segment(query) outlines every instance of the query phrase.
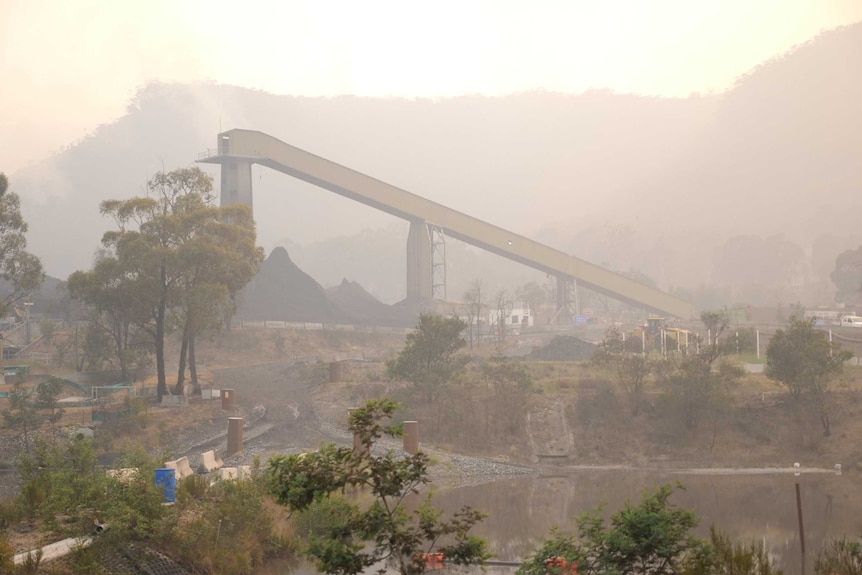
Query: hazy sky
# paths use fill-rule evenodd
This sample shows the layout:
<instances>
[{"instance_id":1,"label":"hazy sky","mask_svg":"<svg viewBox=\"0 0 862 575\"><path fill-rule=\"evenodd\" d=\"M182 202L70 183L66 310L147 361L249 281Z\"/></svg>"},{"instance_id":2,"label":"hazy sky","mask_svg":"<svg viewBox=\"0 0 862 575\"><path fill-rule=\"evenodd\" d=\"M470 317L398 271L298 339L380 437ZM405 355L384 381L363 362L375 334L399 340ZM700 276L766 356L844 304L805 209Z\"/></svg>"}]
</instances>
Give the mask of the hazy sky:
<instances>
[{"instance_id":1,"label":"hazy sky","mask_svg":"<svg viewBox=\"0 0 862 575\"><path fill-rule=\"evenodd\" d=\"M179 81L209 80L284 94L310 95L443 96L469 93L500 94L537 89L578 93L590 88L608 88L618 92L685 96L693 92L721 91L753 66L815 36L819 31L862 20L862 0L437 0L433 2L354 0L56 0L0 0L0 171L10 172L82 137L98 125L119 117L137 88L150 80Z\"/></svg>"}]
</instances>

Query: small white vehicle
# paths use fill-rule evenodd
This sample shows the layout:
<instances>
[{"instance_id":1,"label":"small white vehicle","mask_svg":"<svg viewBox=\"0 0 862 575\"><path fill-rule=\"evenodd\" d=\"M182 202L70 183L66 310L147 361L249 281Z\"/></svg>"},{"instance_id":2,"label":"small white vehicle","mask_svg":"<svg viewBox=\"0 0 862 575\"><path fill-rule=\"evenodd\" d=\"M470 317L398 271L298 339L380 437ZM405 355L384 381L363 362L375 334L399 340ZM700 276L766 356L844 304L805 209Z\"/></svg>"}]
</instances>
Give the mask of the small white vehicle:
<instances>
[{"instance_id":1,"label":"small white vehicle","mask_svg":"<svg viewBox=\"0 0 862 575\"><path fill-rule=\"evenodd\" d=\"M841 317L840 324L843 327L847 327L862 328L862 317L853 315L846 315Z\"/></svg>"}]
</instances>

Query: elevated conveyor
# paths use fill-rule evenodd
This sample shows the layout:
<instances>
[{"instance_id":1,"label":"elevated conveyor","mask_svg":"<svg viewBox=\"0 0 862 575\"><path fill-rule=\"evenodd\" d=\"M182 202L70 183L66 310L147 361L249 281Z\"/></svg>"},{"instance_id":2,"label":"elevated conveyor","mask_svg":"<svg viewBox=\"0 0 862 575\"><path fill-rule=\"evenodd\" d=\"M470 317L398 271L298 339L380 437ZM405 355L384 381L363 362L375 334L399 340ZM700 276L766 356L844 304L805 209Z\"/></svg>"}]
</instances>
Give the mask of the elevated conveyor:
<instances>
[{"instance_id":1,"label":"elevated conveyor","mask_svg":"<svg viewBox=\"0 0 862 575\"><path fill-rule=\"evenodd\" d=\"M427 298L431 297L431 263L429 226L443 231L446 235L555 276L563 283L576 280L579 284L618 300L661 314L688 319L694 316L693 305L670 295L550 247L465 214L297 148L259 131L236 129L219 134L217 148L202 155L199 162L222 164L222 205L240 202L252 206L250 165L260 164L411 222L410 238L408 242L408 294Z\"/></svg>"}]
</instances>

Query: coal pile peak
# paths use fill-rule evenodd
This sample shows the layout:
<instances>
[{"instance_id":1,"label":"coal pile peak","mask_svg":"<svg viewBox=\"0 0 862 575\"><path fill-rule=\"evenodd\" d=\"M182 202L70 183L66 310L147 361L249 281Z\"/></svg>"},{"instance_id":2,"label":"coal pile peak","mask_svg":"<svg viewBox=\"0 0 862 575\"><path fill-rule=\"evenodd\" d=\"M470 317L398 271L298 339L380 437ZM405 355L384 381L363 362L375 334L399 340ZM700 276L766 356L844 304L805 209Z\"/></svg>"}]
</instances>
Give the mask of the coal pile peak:
<instances>
[{"instance_id":1,"label":"coal pile peak","mask_svg":"<svg viewBox=\"0 0 862 575\"><path fill-rule=\"evenodd\" d=\"M358 323L372 325L412 327L417 320L418 314L414 309L405 307L391 306L381 302L368 292L358 283L344 278L340 284L328 289L327 293L330 299L338 308L343 310Z\"/></svg>"},{"instance_id":2,"label":"coal pile peak","mask_svg":"<svg viewBox=\"0 0 862 575\"><path fill-rule=\"evenodd\" d=\"M546 345L536 350L531 354L531 358L542 361L581 361L590 359L597 348L595 344L588 342L576 337L567 335L556 336Z\"/></svg>"},{"instance_id":3,"label":"coal pile peak","mask_svg":"<svg viewBox=\"0 0 862 575\"><path fill-rule=\"evenodd\" d=\"M276 247L262 264L256 276L242 292L238 318L244 320L261 320L332 323L352 323L352 318L329 299L324 289L310 276L301 270L291 259L286 249L282 247Z\"/></svg>"}]
</instances>

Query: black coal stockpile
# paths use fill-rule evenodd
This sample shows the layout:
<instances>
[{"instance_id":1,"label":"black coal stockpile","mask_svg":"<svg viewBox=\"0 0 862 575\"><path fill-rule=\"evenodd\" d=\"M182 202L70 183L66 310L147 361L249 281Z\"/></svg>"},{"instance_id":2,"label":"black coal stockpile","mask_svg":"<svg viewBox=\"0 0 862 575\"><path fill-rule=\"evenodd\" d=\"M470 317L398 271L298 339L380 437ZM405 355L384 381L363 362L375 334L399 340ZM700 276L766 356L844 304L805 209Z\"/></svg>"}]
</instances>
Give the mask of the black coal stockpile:
<instances>
[{"instance_id":1,"label":"black coal stockpile","mask_svg":"<svg viewBox=\"0 0 862 575\"><path fill-rule=\"evenodd\" d=\"M573 336L567 336L556 336L545 346L536 350L531 353L531 358L542 361L576 361L589 360L592 356L596 349L596 345Z\"/></svg>"},{"instance_id":2,"label":"black coal stockpile","mask_svg":"<svg viewBox=\"0 0 862 575\"><path fill-rule=\"evenodd\" d=\"M325 290L312 278L295 265L283 247L277 247L262 264L256 276L242 292L238 318L246 320L261 320L332 323L352 323L352 318L332 302L328 298Z\"/></svg>"},{"instance_id":3,"label":"black coal stockpile","mask_svg":"<svg viewBox=\"0 0 862 575\"><path fill-rule=\"evenodd\" d=\"M411 327L416 323L418 316L418 311L407 306L397 307L390 306L379 301L356 282L350 281L345 278L339 285L328 289L327 294L330 300L340 309L353 318L356 323L371 325L386 326Z\"/></svg>"}]
</instances>

